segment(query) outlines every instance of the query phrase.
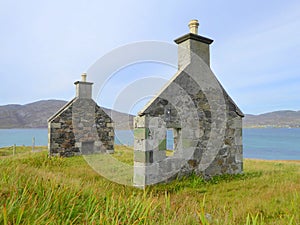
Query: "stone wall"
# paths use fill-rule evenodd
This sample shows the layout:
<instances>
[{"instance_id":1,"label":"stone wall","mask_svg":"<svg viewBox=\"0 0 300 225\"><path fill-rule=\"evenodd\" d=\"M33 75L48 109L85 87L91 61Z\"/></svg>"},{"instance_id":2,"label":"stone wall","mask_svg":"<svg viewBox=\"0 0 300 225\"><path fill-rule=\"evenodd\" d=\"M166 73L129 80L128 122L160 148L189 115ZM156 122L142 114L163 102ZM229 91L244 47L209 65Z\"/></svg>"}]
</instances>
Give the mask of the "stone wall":
<instances>
[{"instance_id":1,"label":"stone wall","mask_svg":"<svg viewBox=\"0 0 300 225\"><path fill-rule=\"evenodd\" d=\"M162 92L135 118L134 127L134 184L139 187L167 181L179 176L184 176L193 173L195 173L207 178L219 174L234 174L242 172L242 114L220 84L205 62L196 58L195 60L190 62L183 70L179 71ZM174 129L174 134L176 134L175 149L172 156L167 156L166 151L166 132L168 128Z\"/></svg>"},{"instance_id":2,"label":"stone wall","mask_svg":"<svg viewBox=\"0 0 300 225\"><path fill-rule=\"evenodd\" d=\"M48 146L50 155L69 156L80 154L101 153L105 152L112 153L114 149L114 136L113 123L110 117L91 99L85 99L75 98L48 121Z\"/></svg>"}]
</instances>

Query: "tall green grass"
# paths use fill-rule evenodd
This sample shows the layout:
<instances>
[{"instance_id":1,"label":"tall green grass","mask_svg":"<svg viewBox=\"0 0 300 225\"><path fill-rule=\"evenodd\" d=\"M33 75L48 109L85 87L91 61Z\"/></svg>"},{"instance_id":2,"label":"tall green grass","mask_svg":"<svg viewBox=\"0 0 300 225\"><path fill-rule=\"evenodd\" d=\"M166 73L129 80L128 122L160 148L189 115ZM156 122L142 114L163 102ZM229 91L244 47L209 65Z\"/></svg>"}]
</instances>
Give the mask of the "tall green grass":
<instances>
[{"instance_id":1,"label":"tall green grass","mask_svg":"<svg viewBox=\"0 0 300 225\"><path fill-rule=\"evenodd\" d=\"M13 156L14 154L27 153L31 150L32 152L32 147L24 146L10 146L8 147L0 148L0 157L3 156ZM36 152L42 151L48 149L44 146L35 146L33 150Z\"/></svg>"},{"instance_id":2,"label":"tall green grass","mask_svg":"<svg viewBox=\"0 0 300 225\"><path fill-rule=\"evenodd\" d=\"M82 157L63 158L55 157L49 158L46 151L32 153L30 146L25 150L14 156L0 156L0 224L154 224L300 224L300 162L288 162L253 160L244 160L245 174L233 176L227 175L216 177L209 181L205 181L195 175L166 184L161 184L149 187L143 190L110 182L99 175L88 165ZM114 156L124 162L132 164L132 150L124 147L118 147Z\"/></svg>"}]
</instances>

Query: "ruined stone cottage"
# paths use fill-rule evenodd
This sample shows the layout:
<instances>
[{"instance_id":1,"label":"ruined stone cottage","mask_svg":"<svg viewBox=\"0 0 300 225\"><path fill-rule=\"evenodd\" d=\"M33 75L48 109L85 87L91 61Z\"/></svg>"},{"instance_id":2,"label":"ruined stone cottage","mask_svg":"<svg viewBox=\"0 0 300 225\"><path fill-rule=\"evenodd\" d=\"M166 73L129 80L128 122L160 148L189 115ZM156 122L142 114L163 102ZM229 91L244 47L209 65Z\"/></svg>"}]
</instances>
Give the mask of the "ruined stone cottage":
<instances>
[{"instance_id":1,"label":"ruined stone cottage","mask_svg":"<svg viewBox=\"0 0 300 225\"><path fill-rule=\"evenodd\" d=\"M69 102L58 111L58 112L48 119L48 147L50 155L71 156L81 154L102 153L106 152L109 153L113 153L114 149L114 132L112 119L96 104L92 98L92 83L86 81L86 74L82 74L82 81L75 81L76 89L76 97Z\"/></svg>"},{"instance_id":2,"label":"ruined stone cottage","mask_svg":"<svg viewBox=\"0 0 300 225\"><path fill-rule=\"evenodd\" d=\"M206 177L222 174L234 174L241 173L243 168L242 143L242 119L244 115L227 93L210 69L210 45L214 40L198 35L198 20L193 20L189 23L190 33L176 39L175 41L178 46L178 71L168 83L144 108L134 120L134 186L141 187L170 180L176 177L194 173ZM171 132L174 136L174 147L173 151L168 151L166 141Z\"/></svg>"}]
</instances>

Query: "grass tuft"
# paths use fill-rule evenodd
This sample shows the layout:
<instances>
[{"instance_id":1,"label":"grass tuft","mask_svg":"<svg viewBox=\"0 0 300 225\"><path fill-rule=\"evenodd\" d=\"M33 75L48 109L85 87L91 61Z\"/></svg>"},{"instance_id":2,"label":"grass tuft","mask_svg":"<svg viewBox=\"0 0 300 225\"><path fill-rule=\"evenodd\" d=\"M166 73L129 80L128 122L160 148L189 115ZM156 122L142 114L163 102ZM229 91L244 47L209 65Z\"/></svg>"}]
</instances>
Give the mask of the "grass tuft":
<instances>
[{"instance_id":1,"label":"grass tuft","mask_svg":"<svg viewBox=\"0 0 300 225\"><path fill-rule=\"evenodd\" d=\"M286 161L244 160L244 174L216 176L207 181L195 175L176 180L170 183L151 186L143 190L114 183L102 177L91 168L81 156L69 158L48 157L47 151L31 152L31 147L17 147L16 155L12 156L10 148L0 148L0 168L1 172L0 183L0 224L119 224L231 224L300 224L299 208L300 204L300 163L295 161ZM133 153L131 148L117 147L114 157L132 166Z\"/></svg>"}]
</instances>

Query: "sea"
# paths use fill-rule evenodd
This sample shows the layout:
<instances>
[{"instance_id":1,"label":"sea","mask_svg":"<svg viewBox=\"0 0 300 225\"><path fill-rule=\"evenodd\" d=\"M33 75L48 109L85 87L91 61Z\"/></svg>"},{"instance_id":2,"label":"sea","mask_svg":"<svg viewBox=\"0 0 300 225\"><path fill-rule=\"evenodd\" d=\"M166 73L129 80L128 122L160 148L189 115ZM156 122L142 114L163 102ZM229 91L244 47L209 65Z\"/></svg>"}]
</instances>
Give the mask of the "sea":
<instances>
[{"instance_id":1,"label":"sea","mask_svg":"<svg viewBox=\"0 0 300 225\"><path fill-rule=\"evenodd\" d=\"M271 160L300 160L300 128L247 128L243 130L243 152L245 158L268 159ZM0 129L0 147L4 147L16 145L19 146L23 145L28 146L34 145L37 146L47 146L47 129ZM115 143L124 145L133 146L133 132L126 130L120 130L115 132ZM173 138L171 132L167 137L167 145L168 149L172 149Z\"/></svg>"}]
</instances>

